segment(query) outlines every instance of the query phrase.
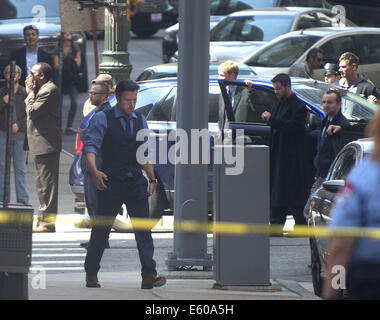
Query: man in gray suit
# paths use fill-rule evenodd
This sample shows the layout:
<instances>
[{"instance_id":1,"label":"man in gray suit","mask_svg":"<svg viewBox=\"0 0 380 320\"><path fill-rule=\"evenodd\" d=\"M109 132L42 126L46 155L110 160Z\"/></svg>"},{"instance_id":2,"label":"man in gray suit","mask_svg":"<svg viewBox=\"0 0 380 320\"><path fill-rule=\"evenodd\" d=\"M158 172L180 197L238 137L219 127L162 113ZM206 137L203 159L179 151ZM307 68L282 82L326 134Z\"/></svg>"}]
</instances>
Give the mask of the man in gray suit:
<instances>
[{"instance_id":1,"label":"man in gray suit","mask_svg":"<svg viewBox=\"0 0 380 320\"><path fill-rule=\"evenodd\" d=\"M55 223L58 206L58 184L59 162L60 153L62 146L62 140L58 114L60 97L58 89L52 80L53 71L49 64L41 62L34 65L25 83L28 96L25 100L27 117L27 140L30 152L34 156L34 160L36 173L36 187L40 203L38 214L37 228L33 229L33 232L55 232Z\"/></svg>"}]
</instances>

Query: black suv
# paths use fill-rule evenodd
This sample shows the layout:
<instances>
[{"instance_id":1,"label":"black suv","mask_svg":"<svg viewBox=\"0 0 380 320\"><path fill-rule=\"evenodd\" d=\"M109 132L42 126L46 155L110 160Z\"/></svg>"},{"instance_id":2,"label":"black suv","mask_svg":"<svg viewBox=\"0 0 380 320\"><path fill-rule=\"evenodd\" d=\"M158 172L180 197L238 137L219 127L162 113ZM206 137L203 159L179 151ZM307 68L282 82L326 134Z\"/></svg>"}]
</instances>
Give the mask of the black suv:
<instances>
[{"instance_id":1,"label":"black suv","mask_svg":"<svg viewBox=\"0 0 380 320\"><path fill-rule=\"evenodd\" d=\"M178 13L170 4L169 6L168 0L144 0L140 11L135 15L131 17L132 26L131 26L133 33L140 37L149 37L156 33L159 29L166 28L171 25L177 22Z\"/></svg>"},{"instance_id":2,"label":"black suv","mask_svg":"<svg viewBox=\"0 0 380 320\"><path fill-rule=\"evenodd\" d=\"M36 26L39 30L39 37L38 46L41 47L50 54L57 54L58 50L58 39L61 33L60 16L59 0L2 0L0 14L0 86L4 85L3 70L9 61L9 57L11 52L24 46L25 45L23 33L24 26L32 24ZM73 33L73 38L80 48L81 52L82 64L80 70L82 74L79 89L80 93L87 91L87 83L86 42L84 35L81 33Z\"/></svg>"}]
</instances>

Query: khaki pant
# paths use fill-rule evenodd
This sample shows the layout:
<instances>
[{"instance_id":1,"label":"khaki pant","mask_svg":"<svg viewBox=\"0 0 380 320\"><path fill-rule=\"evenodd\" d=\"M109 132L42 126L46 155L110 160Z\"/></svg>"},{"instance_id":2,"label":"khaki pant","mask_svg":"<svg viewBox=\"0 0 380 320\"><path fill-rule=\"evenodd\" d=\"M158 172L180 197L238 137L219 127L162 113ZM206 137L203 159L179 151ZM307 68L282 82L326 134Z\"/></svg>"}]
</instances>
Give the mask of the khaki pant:
<instances>
[{"instance_id":1,"label":"khaki pant","mask_svg":"<svg viewBox=\"0 0 380 320\"><path fill-rule=\"evenodd\" d=\"M34 160L36 175L35 180L37 192L40 204L38 212L38 226L54 227L58 208L58 188L59 166L60 152L52 153L34 156Z\"/></svg>"}]
</instances>

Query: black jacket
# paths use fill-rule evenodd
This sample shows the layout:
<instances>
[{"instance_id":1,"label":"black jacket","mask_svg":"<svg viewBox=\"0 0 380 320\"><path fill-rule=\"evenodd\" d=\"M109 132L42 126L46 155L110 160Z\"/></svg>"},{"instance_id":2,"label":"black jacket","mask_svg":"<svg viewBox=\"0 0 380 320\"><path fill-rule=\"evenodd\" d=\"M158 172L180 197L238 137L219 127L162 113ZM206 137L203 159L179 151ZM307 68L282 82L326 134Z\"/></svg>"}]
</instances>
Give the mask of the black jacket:
<instances>
[{"instance_id":1,"label":"black jacket","mask_svg":"<svg viewBox=\"0 0 380 320\"><path fill-rule=\"evenodd\" d=\"M291 207L298 206L304 206L308 196L309 180L310 178L307 172L305 146L305 126L307 111L305 104L293 94L284 101L281 101L277 107L273 109L272 115L268 123L271 127L270 142L271 185L271 206L278 206Z\"/></svg>"},{"instance_id":2,"label":"black jacket","mask_svg":"<svg viewBox=\"0 0 380 320\"><path fill-rule=\"evenodd\" d=\"M26 72L27 72L26 57L26 46L23 47L14 51L10 54L10 61L15 60L17 65L22 69L22 72L21 77L19 83L24 86L27 75ZM38 48L38 53L37 51L38 58L38 62L43 62L48 63L53 69L53 57L41 48Z\"/></svg>"},{"instance_id":3,"label":"black jacket","mask_svg":"<svg viewBox=\"0 0 380 320\"><path fill-rule=\"evenodd\" d=\"M333 142L334 136L329 135L323 132L327 122L328 118L326 116L322 122L320 132L318 136L318 141L317 152L316 156L314 160L314 164L316 168L316 177L326 177L330 166L333 161L336 154L334 149ZM337 125L341 126L343 130L347 129L351 126L349 122L340 111L335 117L331 120L330 125ZM339 131L337 135L341 134Z\"/></svg>"}]
</instances>

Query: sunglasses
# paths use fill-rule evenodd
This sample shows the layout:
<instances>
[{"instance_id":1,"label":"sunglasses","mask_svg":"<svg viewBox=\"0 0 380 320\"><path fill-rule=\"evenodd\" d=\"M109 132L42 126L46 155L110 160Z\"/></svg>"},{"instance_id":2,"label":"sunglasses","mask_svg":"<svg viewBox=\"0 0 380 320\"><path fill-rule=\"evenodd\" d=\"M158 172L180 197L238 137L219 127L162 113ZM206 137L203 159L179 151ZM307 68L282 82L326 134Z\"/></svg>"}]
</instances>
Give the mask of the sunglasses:
<instances>
[{"instance_id":1,"label":"sunglasses","mask_svg":"<svg viewBox=\"0 0 380 320\"><path fill-rule=\"evenodd\" d=\"M105 94L105 92L89 92L89 96L94 95Z\"/></svg>"}]
</instances>

